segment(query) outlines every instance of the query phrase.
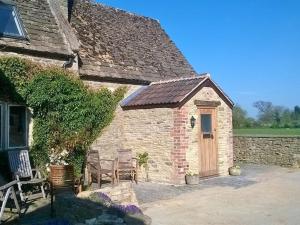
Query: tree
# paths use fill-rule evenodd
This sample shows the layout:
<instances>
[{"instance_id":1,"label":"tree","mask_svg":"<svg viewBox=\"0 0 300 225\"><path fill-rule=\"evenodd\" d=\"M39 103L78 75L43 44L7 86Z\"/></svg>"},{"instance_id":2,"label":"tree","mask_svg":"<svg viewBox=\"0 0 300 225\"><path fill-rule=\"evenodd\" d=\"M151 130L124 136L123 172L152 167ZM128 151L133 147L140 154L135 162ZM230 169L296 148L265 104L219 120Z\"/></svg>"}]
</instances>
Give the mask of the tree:
<instances>
[{"instance_id":1,"label":"tree","mask_svg":"<svg viewBox=\"0 0 300 225\"><path fill-rule=\"evenodd\" d=\"M299 120L300 120L300 106L295 106L294 109L294 119Z\"/></svg>"},{"instance_id":2,"label":"tree","mask_svg":"<svg viewBox=\"0 0 300 225\"><path fill-rule=\"evenodd\" d=\"M241 128L245 127L245 126L247 119L247 114L246 110L242 109L241 106L237 105L235 107L234 105L233 112L233 128Z\"/></svg>"},{"instance_id":3,"label":"tree","mask_svg":"<svg viewBox=\"0 0 300 225\"><path fill-rule=\"evenodd\" d=\"M261 101L256 101L258 102L254 102L253 106L258 109L259 112L258 116L258 120L261 124L261 125L265 126L269 126L273 124L274 120L274 108L272 103L271 102Z\"/></svg>"}]
</instances>

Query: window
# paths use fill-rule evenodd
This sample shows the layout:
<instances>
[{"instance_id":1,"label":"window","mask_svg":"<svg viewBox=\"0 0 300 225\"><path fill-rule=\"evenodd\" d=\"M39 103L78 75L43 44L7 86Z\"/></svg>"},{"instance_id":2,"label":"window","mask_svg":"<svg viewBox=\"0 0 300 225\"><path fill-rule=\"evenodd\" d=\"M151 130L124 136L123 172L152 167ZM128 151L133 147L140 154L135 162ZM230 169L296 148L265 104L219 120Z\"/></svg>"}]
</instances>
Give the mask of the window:
<instances>
[{"instance_id":1,"label":"window","mask_svg":"<svg viewBox=\"0 0 300 225\"><path fill-rule=\"evenodd\" d=\"M0 36L17 37L25 37L25 33L19 17L15 6L7 4L1 3L0 1Z\"/></svg>"},{"instance_id":2,"label":"window","mask_svg":"<svg viewBox=\"0 0 300 225\"><path fill-rule=\"evenodd\" d=\"M16 147L22 147L26 146L26 119L26 108L23 106L9 106L9 148Z\"/></svg>"},{"instance_id":3,"label":"window","mask_svg":"<svg viewBox=\"0 0 300 225\"><path fill-rule=\"evenodd\" d=\"M8 149L26 147L28 146L28 125L27 110L25 106L17 105L11 105L0 101L0 149Z\"/></svg>"},{"instance_id":4,"label":"window","mask_svg":"<svg viewBox=\"0 0 300 225\"><path fill-rule=\"evenodd\" d=\"M3 140L2 142L3 136L2 134L3 130L2 132L3 126L2 118L3 116L3 107L0 103L0 151L3 147Z\"/></svg>"},{"instance_id":5,"label":"window","mask_svg":"<svg viewBox=\"0 0 300 225\"><path fill-rule=\"evenodd\" d=\"M212 132L212 115L210 114L201 114L201 127L202 133L207 134L211 134Z\"/></svg>"}]
</instances>

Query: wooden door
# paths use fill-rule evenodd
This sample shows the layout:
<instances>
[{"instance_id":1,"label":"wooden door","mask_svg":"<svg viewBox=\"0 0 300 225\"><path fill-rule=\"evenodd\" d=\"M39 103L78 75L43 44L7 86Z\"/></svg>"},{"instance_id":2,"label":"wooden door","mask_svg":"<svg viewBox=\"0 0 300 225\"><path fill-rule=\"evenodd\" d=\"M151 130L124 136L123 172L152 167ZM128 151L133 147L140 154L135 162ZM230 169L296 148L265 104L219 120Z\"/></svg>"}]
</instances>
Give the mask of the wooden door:
<instances>
[{"instance_id":1,"label":"wooden door","mask_svg":"<svg viewBox=\"0 0 300 225\"><path fill-rule=\"evenodd\" d=\"M218 174L218 159L217 155L216 134L217 134L216 129L216 112L215 108L200 108L199 111L200 133L199 131L200 139L200 143L199 147L200 153L200 176L203 177L213 176Z\"/></svg>"}]
</instances>

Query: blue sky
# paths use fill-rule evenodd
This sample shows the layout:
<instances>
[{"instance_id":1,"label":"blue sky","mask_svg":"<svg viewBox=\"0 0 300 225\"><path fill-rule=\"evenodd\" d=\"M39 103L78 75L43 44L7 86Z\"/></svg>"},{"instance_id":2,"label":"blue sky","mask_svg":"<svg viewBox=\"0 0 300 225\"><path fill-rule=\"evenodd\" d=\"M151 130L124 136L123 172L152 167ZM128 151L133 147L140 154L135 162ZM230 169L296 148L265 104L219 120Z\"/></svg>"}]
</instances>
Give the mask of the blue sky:
<instances>
[{"instance_id":1,"label":"blue sky","mask_svg":"<svg viewBox=\"0 0 300 225\"><path fill-rule=\"evenodd\" d=\"M251 116L256 116L256 111L252 106L253 102L259 100L271 101L277 105L283 105L290 108L296 105L300 105L300 1L296 0L192 0L185 1L175 0L100 0L98 2L142 15L158 19L163 27L196 70L198 73L209 72L213 78L235 102L245 108Z\"/></svg>"}]
</instances>

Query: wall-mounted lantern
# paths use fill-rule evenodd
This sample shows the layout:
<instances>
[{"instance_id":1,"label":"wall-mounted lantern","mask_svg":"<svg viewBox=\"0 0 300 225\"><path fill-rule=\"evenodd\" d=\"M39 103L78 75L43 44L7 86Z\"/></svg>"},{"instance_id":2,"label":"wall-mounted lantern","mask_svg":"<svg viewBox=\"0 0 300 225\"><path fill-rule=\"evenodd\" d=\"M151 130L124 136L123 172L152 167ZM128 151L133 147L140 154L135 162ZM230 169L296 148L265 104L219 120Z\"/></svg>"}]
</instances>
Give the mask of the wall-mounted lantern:
<instances>
[{"instance_id":1,"label":"wall-mounted lantern","mask_svg":"<svg viewBox=\"0 0 300 225\"><path fill-rule=\"evenodd\" d=\"M193 128L194 128L196 119L195 119L193 115L190 120L191 126Z\"/></svg>"}]
</instances>

